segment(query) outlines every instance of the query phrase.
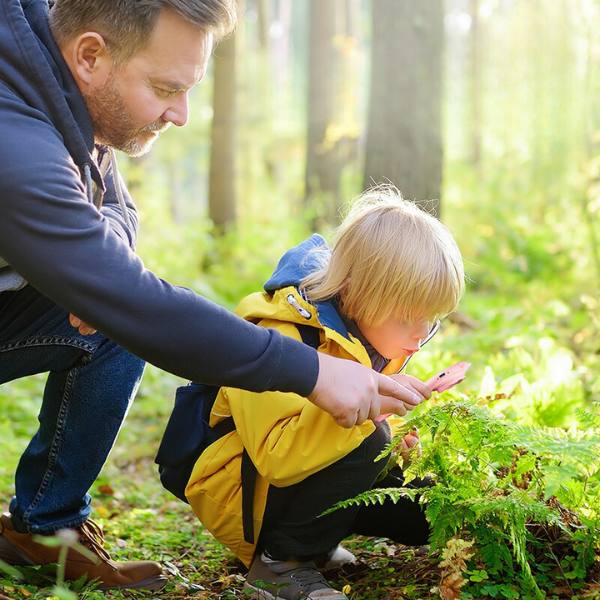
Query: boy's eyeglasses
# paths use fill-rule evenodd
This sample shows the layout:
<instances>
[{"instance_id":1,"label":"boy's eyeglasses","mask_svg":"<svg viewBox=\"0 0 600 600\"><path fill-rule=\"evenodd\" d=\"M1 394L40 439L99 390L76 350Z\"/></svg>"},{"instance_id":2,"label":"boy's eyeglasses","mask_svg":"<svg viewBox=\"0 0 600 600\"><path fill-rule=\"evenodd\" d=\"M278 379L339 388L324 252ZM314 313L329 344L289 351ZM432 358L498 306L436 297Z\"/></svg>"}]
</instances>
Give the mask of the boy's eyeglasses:
<instances>
[{"instance_id":1,"label":"boy's eyeglasses","mask_svg":"<svg viewBox=\"0 0 600 600\"><path fill-rule=\"evenodd\" d=\"M439 330L441 326L441 321L437 320L434 324L425 338L419 342L419 349L421 348L432 339ZM396 373L400 373L404 370L414 354L407 357L401 367Z\"/></svg>"}]
</instances>

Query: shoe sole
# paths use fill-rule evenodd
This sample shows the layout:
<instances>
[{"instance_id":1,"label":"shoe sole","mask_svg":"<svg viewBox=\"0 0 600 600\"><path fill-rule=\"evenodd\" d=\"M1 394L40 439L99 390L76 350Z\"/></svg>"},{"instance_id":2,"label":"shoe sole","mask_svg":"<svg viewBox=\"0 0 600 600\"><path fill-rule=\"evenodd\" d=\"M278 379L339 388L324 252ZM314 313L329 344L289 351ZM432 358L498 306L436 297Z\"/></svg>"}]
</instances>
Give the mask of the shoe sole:
<instances>
[{"instance_id":1,"label":"shoe sole","mask_svg":"<svg viewBox=\"0 0 600 600\"><path fill-rule=\"evenodd\" d=\"M32 566L35 564L23 554L8 541L4 536L0 536L0 560L11 566Z\"/></svg>"},{"instance_id":2,"label":"shoe sole","mask_svg":"<svg viewBox=\"0 0 600 600\"><path fill-rule=\"evenodd\" d=\"M35 566L35 564L10 543L5 537L0 536L0 560L9 565L17 567L31 566ZM137 590L159 591L163 589L169 580L163 575L159 575L125 586L102 586L97 589L104 591L132 589Z\"/></svg>"},{"instance_id":3,"label":"shoe sole","mask_svg":"<svg viewBox=\"0 0 600 600\"><path fill-rule=\"evenodd\" d=\"M162 575L158 575L139 582L136 582L130 585L120 586L101 586L96 589L101 591L122 590L136 590L159 591L163 589L168 581L166 577Z\"/></svg>"},{"instance_id":4,"label":"shoe sole","mask_svg":"<svg viewBox=\"0 0 600 600\"><path fill-rule=\"evenodd\" d=\"M255 587L247 582L244 582L244 594L246 594L244 597L250 600L285 600L285 598L278 596L276 596L265 590L260 588ZM340 591L335 593L339 595L339 600L348 600L347 596L343 595ZM253 590L250 593L246 590ZM308 597L303 595L302 595L303 598ZM327 596L330 598L333 596Z\"/></svg>"}]
</instances>

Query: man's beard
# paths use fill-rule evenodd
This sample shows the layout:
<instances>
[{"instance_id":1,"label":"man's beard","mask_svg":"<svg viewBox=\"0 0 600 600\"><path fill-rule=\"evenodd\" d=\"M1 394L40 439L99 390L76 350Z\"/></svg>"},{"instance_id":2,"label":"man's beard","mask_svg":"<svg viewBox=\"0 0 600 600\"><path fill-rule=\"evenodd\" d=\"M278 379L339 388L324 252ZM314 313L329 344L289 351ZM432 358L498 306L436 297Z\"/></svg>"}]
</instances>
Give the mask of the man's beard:
<instances>
[{"instance_id":1,"label":"man's beard","mask_svg":"<svg viewBox=\"0 0 600 600\"><path fill-rule=\"evenodd\" d=\"M169 127L170 123L158 120L141 128L136 128L130 113L126 107L117 87L115 75L112 71L104 86L92 94L83 94L91 117L94 129L94 135L97 142L124 152L130 156L137 157L147 153L158 136L149 132L157 132L161 133Z\"/></svg>"}]
</instances>

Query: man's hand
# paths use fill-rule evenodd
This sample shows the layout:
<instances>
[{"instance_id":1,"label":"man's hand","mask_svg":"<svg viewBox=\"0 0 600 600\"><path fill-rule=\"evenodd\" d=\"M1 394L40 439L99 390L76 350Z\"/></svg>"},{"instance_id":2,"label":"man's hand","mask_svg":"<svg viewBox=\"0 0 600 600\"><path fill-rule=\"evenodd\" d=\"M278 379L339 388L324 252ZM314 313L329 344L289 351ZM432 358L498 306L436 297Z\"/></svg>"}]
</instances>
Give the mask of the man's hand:
<instances>
[{"instance_id":1,"label":"man's hand","mask_svg":"<svg viewBox=\"0 0 600 600\"><path fill-rule=\"evenodd\" d=\"M82 321L79 318L72 314L70 314L69 319L71 326L77 329L81 335L91 335L96 333L96 329L93 328Z\"/></svg>"},{"instance_id":2,"label":"man's hand","mask_svg":"<svg viewBox=\"0 0 600 600\"><path fill-rule=\"evenodd\" d=\"M420 380L405 375L391 376L382 375L365 366L355 362L319 353L319 375L316 385L308 399L320 408L331 414L338 425L348 428L361 424L368 419L374 419L381 413L391 413L403 416L431 395L430 391Z\"/></svg>"},{"instance_id":3,"label":"man's hand","mask_svg":"<svg viewBox=\"0 0 600 600\"><path fill-rule=\"evenodd\" d=\"M423 382L416 377L404 374L398 374L390 376L401 385L418 396L424 399L429 399L432 394L431 389ZM407 405L408 410L412 410L415 405L414 403L409 409Z\"/></svg>"}]
</instances>

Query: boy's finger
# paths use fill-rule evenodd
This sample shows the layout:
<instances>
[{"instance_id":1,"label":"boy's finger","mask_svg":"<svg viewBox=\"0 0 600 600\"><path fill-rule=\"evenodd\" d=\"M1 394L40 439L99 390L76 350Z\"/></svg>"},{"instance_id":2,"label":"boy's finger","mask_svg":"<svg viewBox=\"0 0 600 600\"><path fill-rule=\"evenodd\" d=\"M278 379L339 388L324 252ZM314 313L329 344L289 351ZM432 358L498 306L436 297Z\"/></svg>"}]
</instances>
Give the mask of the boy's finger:
<instances>
[{"instance_id":1,"label":"boy's finger","mask_svg":"<svg viewBox=\"0 0 600 600\"><path fill-rule=\"evenodd\" d=\"M411 448L419 444L420 442L419 438L414 435L409 433L403 438L403 442L405 442L408 448Z\"/></svg>"}]
</instances>

